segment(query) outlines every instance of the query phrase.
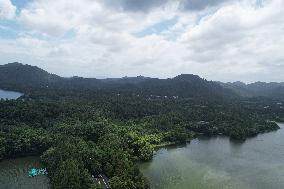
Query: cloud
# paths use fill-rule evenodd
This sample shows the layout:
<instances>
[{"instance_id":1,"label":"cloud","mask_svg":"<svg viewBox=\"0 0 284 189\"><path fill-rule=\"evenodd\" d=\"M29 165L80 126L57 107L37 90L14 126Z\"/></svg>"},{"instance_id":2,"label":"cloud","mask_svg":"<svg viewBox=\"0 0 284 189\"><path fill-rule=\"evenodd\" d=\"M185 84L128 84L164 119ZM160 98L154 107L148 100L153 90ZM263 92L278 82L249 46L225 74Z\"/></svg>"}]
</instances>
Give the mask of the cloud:
<instances>
[{"instance_id":1,"label":"cloud","mask_svg":"<svg viewBox=\"0 0 284 189\"><path fill-rule=\"evenodd\" d=\"M184 43L190 53L185 59L214 68L211 73L206 69L206 76L222 80L229 78L232 80L238 80L241 78L252 82L255 78L269 80L269 76L267 76L267 70L270 70L269 73L279 73L275 67L277 61L279 65L284 66L283 56L280 52L284 47L284 37L280 37L284 30L284 14L283 10L284 2L280 0L268 1L262 8L258 7L249 3L226 5L213 14L201 20L197 26L190 28L179 38L180 42ZM279 76L279 81L284 79Z\"/></svg>"},{"instance_id":2,"label":"cloud","mask_svg":"<svg viewBox=\"0 0 284 189\"><path fill-rule=\"evenodd\" d=\"M105 4L114 8L122 9L128 11L145 11L145 12L149 11L154 8L156 8L160 6L163 6L168 3L168 0L118 0L114 1L110 0L105 0L104 2Z\"/></svg>"},{"instance_id":3,"label":"cloud","mask_svg":"<svg viewBox=\"0 0 284 189\"><path fill-rule=\"evenodd\" d=\"M169 4L174 2L174 3L180 5L177 7L181 10L188 11L199 11L203 9L216 6L226 2L232 1L234 0L181 0L118 0L114 1L110 0L104 0L103 2L107 5L112 7L114 8L121 9L126 11L130 11L134 12L139 11L146 12L159 8L164 8Z\"/></svg>"},{"instance_id":4,"label":"cloud","mask_svg":"<svg viewBox=\"0 0 284 189\"><path fill-rule=\"evenodd\" d=\"M260 5L251 0L223 0L199 1L195 0L171 1L154 1L147 0L143 1L117 0L112 5L106 0L82 0L78 1L58 0L36 0L30 2L21 10L17 18L22 28L15 40L0 40L0 55L2 63L16 61L36 65L46 69L50 72L65 76L79 75L89 77L114 77L142 75L163 78L172 77L181 73L193 73L209 79L227 81L242 80L248 82L258 80L272 81L270 80L284 81L284 77L282 73L284 66L284 57L283 53L284 45L284 2L280 0L263 0Z\"/></svg>"},{"instance_id":5,"label":"cloud","mask_svg":"<svg viewBox=\"0 0 284 189\"><path fill-rule=\"evenodd\" d=\"M214 7L218 5L223 4L223 3L232 1L234 0L205 0L207 1L201 0L181 0L181 9L188 11L199 11L205 9L205 8Z\"/></svg>"},{"instance_id":6,"label":"cloud","mask_svg":"<svg viewBox=\"0 0 284 189\"><path fill-rule=\"evenodd\" d=\"M12 4L10 0L0 0L0 19L13 19L15 16L16 11L16 7Z\"/></svg>"},{"instance_id":7,"label":"cloud","mask_svg":"<svg viewBox=\"0 0 284 189\"><path fill-rule=\"evenodd\" d=\"M129 12L122 9L112 9L117 3L120 7L124 5L123 1L111 1L112 5L106 1L98 0L82 0L78 1L56 0L37 0L30 3L20 13L19 19L27 28L41 32L51 36L63 36L67 31L73 30L76 32L80 32L87 29L94 28L101 31L102 29L117 33L129 33L142 30L146 27L167 19L176 16L175 7L169 6L166 10L159 7L151 12L146 13L137 11Z\"/></svg>"}]
</instances>

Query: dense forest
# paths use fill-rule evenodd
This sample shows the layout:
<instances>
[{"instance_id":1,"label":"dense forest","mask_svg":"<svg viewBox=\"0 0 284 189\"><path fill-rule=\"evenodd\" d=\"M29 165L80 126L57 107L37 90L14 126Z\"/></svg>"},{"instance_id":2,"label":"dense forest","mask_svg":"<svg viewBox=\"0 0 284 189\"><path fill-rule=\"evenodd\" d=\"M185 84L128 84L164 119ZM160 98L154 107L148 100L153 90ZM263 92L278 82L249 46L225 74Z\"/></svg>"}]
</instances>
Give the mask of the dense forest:
<instances>
[{"instance_id":1,"label":"dense forest","mask_svg":"<svg viewBox=\"0 0 284 189\"><path fill-rule=\"evenodd\" d=\"M75 77L71 78L65 78L50 74L36 67L16 63L0 66L0 88L24 92L23 96L16 100L0 100L0 159L12 158L30 155L40 155L42 162L47 166L52 187L56 189L103 188L93 179L102 173L107 176L112 189L144 189L149 188L147 181L143 176L137 166L139 162L151 160L156 148L165 145L190 142L191 139L200 135L224 135L229 137L233 140L244 140L257 134L275 130L279 128L274 121L284 121L284 113L281 99L262 97L243 97L215 82L205 80L193 75L181 75L171 79L156 79L142 77L98 80Z\"/></svg>"}]
</instances>

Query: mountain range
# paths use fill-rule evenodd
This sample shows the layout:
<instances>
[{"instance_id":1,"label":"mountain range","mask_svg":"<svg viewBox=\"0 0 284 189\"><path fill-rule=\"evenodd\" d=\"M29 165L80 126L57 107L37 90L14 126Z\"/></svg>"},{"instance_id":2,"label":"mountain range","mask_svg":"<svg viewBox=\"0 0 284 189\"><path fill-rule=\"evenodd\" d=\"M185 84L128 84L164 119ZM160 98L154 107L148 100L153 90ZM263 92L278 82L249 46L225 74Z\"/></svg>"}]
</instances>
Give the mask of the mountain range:
<instances>
[{"instance_id":1,"label":"mountain range","mask_svg":"<svg viewBox=\"0 0 284 189\"><path fill-rule=\"evenodd\" d=\"M76 77L78 76L68 78L62 77L48 72L35 66L27 65L15 62L3 65L0 65L0 88L3 89L16 90L22 92L28 92L34 90L50 89L65 90L78 90L101 91L115 93L148 95L171 96L203 98L224 98L251 97L262 96L267 97L280 98L284 97L284 83L271 83L259 82L247 84L241 82L225 83L205 80L196 75L190 74L185 74L179 75L173 78L163 79L145 77L141 76L135 77L111 78L103 79Z\"/></svg>"}]
</instances>

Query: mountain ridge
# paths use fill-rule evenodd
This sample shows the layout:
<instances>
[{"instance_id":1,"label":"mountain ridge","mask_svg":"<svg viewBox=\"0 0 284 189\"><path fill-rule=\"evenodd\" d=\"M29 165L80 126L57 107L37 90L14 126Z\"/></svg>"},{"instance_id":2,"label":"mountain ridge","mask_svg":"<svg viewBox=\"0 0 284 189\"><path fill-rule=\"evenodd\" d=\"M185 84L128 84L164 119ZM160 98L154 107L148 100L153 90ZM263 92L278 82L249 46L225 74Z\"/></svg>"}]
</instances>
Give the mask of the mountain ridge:
<instances>
[{"instance_id":1,"label":"mountain ridge","mask_svg":"<svg viewBox=\"0 0 284 189\"><path fill-rule=\"evenodd\" d=\"M128 95L133 94L165 96L196 97L208 98L215 97L219 98L236 97L236 95L231 91L223 88L218 83L201 78L197 75L191 74L182 74L172 78L163 79L140 76L134 77L112 78L103 79L89 78L85 78L76 76L67 78L52 74L42 69L35 66L25 65L17 62L0 66L0 87L10 89L19 90L22 92L38 89L64 89L81 90L104 91L115 93L123 93Z\"/></svg>"},{"instance_id":2,"label":"mountain ridge","mask_svg":"<svg viewBox=\"0 0 284 189\"><path fill-rule=\"evenodd\" d=\"M253 83L247 84L240 82L235 82L221 83L221 85L225 88L227 88L233 91L239 95L243 97L255 97L257 96L274 98L279 99L283 99L284 97L284 82L262 82L258 81Z\"/></svg>"},{"instance_id":3,"label":"mountain ridge","mask_svg":"<svg viewBox=\"0 0 284 189\"><path fill-rule=\"evenodd\" d=\"M171 78L163 79L140 76L133 77L111 78L102 79L92 78L86 78L77 76L69 77L62 77L48 72L36 66L15 62L2 65L0 65L0 89L18 90L21 92L25 92L34 90L51 89L87 90L96 91L101 91L120 94L121 93L129 95L132 94L148 95L165 96L173 96L203 98L230 98L247 97L245 98L258 97L284 98L284 82L258 82L247 84L240 81L223 83L225 82L210 81L193 74L181 74Z\"/></svg>"}]
</instances>

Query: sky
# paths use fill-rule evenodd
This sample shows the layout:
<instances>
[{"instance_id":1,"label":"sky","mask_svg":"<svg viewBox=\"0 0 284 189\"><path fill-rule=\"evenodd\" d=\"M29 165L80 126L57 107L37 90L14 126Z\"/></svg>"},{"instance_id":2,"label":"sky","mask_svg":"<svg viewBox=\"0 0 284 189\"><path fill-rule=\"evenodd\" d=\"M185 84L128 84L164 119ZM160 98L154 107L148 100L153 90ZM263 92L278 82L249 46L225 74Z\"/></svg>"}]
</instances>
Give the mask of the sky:
<instances>
[{"instance_id":1,"label":"sky","mask_svg":"<svg viewBox=\"0 0 284 189\"><path fill-rule=\"evenodd\" d=\"M259 81L284 81L284 0L47 0L0 0L0 64L16 62L38 66L52 73L67 77L73 76L94 77L98 78L132 76L142 75L150 77L169 78L181 74L192 73L209 80L250 82Z\"/></svg>"}]
</instances>

